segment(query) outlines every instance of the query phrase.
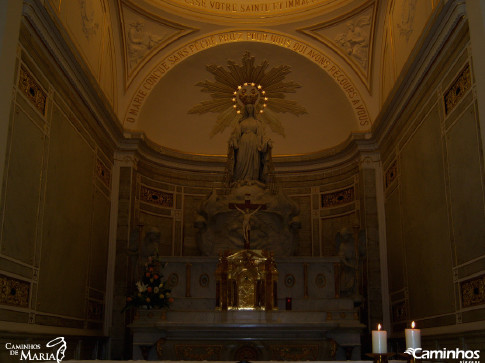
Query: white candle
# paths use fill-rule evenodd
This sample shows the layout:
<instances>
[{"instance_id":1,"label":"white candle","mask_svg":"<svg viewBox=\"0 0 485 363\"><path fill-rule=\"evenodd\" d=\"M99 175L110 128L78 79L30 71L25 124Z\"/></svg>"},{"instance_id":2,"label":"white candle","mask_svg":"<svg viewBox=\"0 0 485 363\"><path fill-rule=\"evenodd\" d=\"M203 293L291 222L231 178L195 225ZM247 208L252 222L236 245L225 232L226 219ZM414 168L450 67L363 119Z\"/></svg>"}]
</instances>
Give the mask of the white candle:
<instances>
[{"instance_id":1,"label":"white candle","mask_svg":"<svg viewBox=\"0 0 485 363\"><path fill-rule=\"evenodd\" d=\"M382 354L387 353L387 331L383 330L381 330L381 324L378 325L378 330L373 330L372 333L372 350L374 354Z\"/></svg>"},{"instance_id":2,"label":"white candle","mask_svg":"<svg viewBox=\"0 0 485 363\"><path fill-rule=\"evenodd\" d=\"M421 335L420 329L415 329L415 322L413 321L411 325L411 329L405 329L406 348L412 348L416 349L417 348L421 348Z\"/></svg>"}]
</instances>

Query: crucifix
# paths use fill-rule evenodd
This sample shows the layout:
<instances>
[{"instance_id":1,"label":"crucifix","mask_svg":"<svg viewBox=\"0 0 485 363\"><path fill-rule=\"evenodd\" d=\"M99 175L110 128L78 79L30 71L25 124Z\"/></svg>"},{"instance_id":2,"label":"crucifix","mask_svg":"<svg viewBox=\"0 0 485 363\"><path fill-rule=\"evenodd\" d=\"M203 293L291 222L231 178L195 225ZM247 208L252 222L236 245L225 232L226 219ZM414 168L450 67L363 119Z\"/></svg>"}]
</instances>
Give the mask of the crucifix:
<instances>
[{"instance_id":1,"label":"crucifix","mask_svg":"<svg viewBox=\"0 0 485 363\"><path fill-rule=\"evenodd\" d=\"M242 228L243 232L244 240L244 249L250 249L250 220L251 216L258 212L260 210L265 210L267 205L263 204L251 203L249 196L251 195L246 194L245 201L244 203L229 203L229 208L238 210L243 216Z\"/></svg>"}]
</instances>

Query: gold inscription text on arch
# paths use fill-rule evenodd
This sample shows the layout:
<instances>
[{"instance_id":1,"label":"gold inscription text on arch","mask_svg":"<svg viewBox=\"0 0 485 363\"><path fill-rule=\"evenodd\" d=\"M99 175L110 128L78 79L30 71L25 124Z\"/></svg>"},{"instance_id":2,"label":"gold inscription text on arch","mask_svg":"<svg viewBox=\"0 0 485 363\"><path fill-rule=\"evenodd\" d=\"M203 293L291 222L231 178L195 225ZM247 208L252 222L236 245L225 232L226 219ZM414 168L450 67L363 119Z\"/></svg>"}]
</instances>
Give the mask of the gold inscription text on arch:
<instances>
[{"instance_id":1,"label":"gold inscription text on arch","mask_svg":"<svg viewBox=\"0 0 485 363\"><path fill-rule=\"evenodd\" d=\"M356 118L359 122L360 126L368 128L371 124L371 120L364 102L358 90L352 81L340 67L330 58L308 44L295 39L287 35L278 33L255 31L237 31L218 33L206 36L191 42L181 47L165 57L140 83L131 100L125 114L124 123L136 124L140 112L143 105L151 91L164 75L183 60L203 50L216 46L234 42L249 41L258 42L280 46L293 51L305 57L313 62L330 75L345 94L352 107Z\"/></svg>"}]
</instances>

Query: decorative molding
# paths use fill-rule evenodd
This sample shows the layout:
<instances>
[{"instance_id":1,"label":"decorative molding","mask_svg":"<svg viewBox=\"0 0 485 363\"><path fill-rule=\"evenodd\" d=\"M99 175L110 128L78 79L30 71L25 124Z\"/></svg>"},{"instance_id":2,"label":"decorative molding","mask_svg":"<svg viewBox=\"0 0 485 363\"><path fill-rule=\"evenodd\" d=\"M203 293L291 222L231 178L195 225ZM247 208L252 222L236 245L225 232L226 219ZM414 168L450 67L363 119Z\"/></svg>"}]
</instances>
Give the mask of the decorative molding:
<instances>
[{"instance_id":1,"label":"decorative molding","mask_svg":"<svg viewBox=\"0 0 485 363\"><path fill-rule=\"evenodd\" d=\"M459 103L467 92L472 86L471 74L469 64L467 63L452 84L445 93L443 97L444 101L445 109L445 114L448 115Z\"/></svg>"},{"instance_id":2,"label":"decorative molding","mask_svg":"<svg viewBox=\"0 0 485 363\"><path fill-rule=\"evenodd\" d=\"M111 172L105 164L98 158L96 160L96 175L107 188L109 189L111 185Z\"/></svg>"},{"instance_id":3,"label":"decorative molding","mask_svg":"<svg viewBox=\"0 0 485 363\"><path fill-rule=\"evenodd\" d=\"M422 40L427 46L420 48L414 56L412 63L407 66L401 82L391 93L387 99L391 101L384 105L379 116L374 123L373 135L379 143L384 141L391 133L398 119L408 112L409 102L419 91L420 87L431 73L432 66L436 64L437 59L446 46L446 44L453 44L463 27L467 26L467 18L465 2L448 1L440 4L436 11L435 22L430 23L430 27L425 36Z\"/></svg>"},{"instance_id":4,"label":"decorative molding","mask_svg":"<svg viewBox=\"0 0 485 363\"><path fill-rule=\"evenodd\" d=\"M165 338L160 338L156 343L156 350L158 359L162 360L162 359L164 356L164 347L166 340Z\"/></svg>"},{"instance_id":5,"label":"decorative molding","mask_svg":"<svg viewBox=\"0 0 485 363\"><path fill-rule=\"evenodd\" d=\"M237 349L234 354L234 358L232 359L239 361L239 362L244 361L248 362L251 361L255 361L260 360L260 352L257 347L250 343L250 344L243 345L237 348Z\"/></svg>"},{"instance_id":6,"label":"decorative molding","mask_svg":"<svg viewBox=\"0 0 485 363\"><path fill-rule=\"evenodd\" d=\"M174 204L173 194L147 187L142 185L140 189L140 199L141 201L161 206L163 207L172 208Z\"/></svg>"},{"instance_id":7,"label":"decorative molding","mask_svg":"<svg viewBox=\"0 0 485 363\"><path fill-rule=\"evenodd\" d=\"M208 274L204 273L205 274L201 274L199 278L199 283L201 287L205 288L209 287L210 279Z\"/></svg>"},{"instance_id":8,"label":"decorative molding","mask_svg":"<svg viewBox=\"0 0 485 363\"><path fill-rule=\"evenodd\" d=\"M325 274L321 273L320 273L316 275L315 280L315 285L319 288L324 288L326 285L326 278Z\"/></svg>"},{"instance_id":9,"label":"decorative molding","mask_svg":"<svg viewBox=\"0 0 485 363\"><path fill-rule=\"evenodd\" d=\"M292 345L286 344L284 345L271 345L270 347L272 355L270 360L282 361L314 361L318 359L319 345Z\"/></svg>"},{"instance_id":10,"label":"decorative molding","mask_svg":"<svg viewBox=\"0 0 485 363\"><path fill-rule=\"evenodd\" d=\"M485 274L465 281L462 281L460 284L461 298L462 308L466 308L485 304Z\"/></svg>"},{"instance_id":11,"label":"decorative molding","mask_svg":"<svg viewBox=\"0 0 485 363\"><path fill-rule=\"evenodd\" d=\"M179 278L178 274L174 273L171 273L168 277L167 282L170 287L173 288L177 286L179 282Z\"/></svg>"},{"instance_id":12,"label":"decorative molding","mask_svg":"<svg viewBox=\"0 0 485 363\"><path fill-rule=\"evenodd\" d=\"M186 265L186 286L185 297L191 297L191 270L192 264L188 263Z\"/></svg>"},{"instance_id":13,"label":"decorative molding","mask_svg":"<svg viewBox=\"0 0 485 363\"><path fill-rule=\"evenodd\" d=\"M286 274L284 278L284 283L286 287L291 288L294 286L295 282L295 278L293 274Z\"/></svg>"},{"instance_id":14,"label":"decorative molding","mask_svg":"<svg viewBox=\"0 0 485 363\"><path fill-rule=\"evenodd\" d=\"M326 208L338 206L352 202L355 200L354 186L337 191L329 193L323 194L321 196L321 207Z\"/></svg>"},{"instance_id":15,"label":"decorative molding","mask_svg":"<svg viewBox=\"0 0 485 363\"><path fill-rule=\"evenodd\" d=\"M197 361L214 360L221 360L220 356L223 346L221 345L175 345L175 351L177 360Z\"/></svg>"},{"instance_id":16,"label":"decorative molding","mask_svg":"<svg viewBox=\"0 0 485 363\"><path fill-rule=\"evenodd\" d=\"M332 49L341 56L346 63L349 64L369 90L371 89L371 72L374 37L377 7L374 1L370 1L362 6L355 9L351 12L329 22L320 23L304 28L298 29L298 31L317 40Z\"/></svg>"},{"instance_id":17,"label":"decorative molding","mask_svg":"<svg viewBox=\"0 0 485 363\"><path fill-rule=\"evenodd\" d=\"M45 117L46 107L47 94L37 82L27 68L22 64L20 68L20 72L18 86L23 92L28 99L39 112Z\"/></svg>"},{"instance_id":18,"label":"decorative molding","mask_svg":"<svg viewBox=\"0 0 485 363\"><path fill-rule=\"evenodd\" d=\"M30 288L31 284L29 282L21 280L4 275L0 275L0 304L8 305L25 308L29 308L29 304Z\"/></svg>"},{"instance_id":19,"label":"decorative molding","mask_svg":"<svg viewBox=\"0 0 485 363\"><path fill-rule=\"evenodd\" d=\"M397 179L398 171L397 162L396 160L392 162L392 163L388 168L385 173L385 187L386 189Z\"/></svg>"}]
</instances>

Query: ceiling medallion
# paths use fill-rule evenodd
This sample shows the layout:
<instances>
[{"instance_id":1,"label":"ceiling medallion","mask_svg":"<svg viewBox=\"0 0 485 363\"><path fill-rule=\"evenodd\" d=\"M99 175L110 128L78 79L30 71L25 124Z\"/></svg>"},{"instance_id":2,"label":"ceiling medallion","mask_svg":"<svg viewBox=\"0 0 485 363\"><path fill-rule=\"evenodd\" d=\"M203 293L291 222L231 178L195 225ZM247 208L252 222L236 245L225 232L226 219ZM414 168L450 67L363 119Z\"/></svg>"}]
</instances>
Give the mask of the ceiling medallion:
<instances>
[{"instance_id":1,"label":"ceiling medallion","mask_svg":"<svg viewBox=\"0 0 485 363\"><path fill-rule=\"evenodd\" d=\"M228 127L236 123L241 117L241 112L247 104L252 104L261 121L268 125L273 132L285 136L283 127L276 114L289 112L297 116L306 113L306 109L293 100L285 99L287 93L294 93L300 85L292 81L284 82L285 78L292 71L289 65L281 65L266 71L269 66L268 61L264 61L259 65L255 66L255 59L247 51L242 58L242 66L229 59L227 69L221 66L213 65L207 66L207 70L214 75L215 81L207 81L196 83L202 88L201 92L210 93L211 99L194 106L189 110L189 114L219 113L216 124L211 132L211 136L222 132Z\"/></svg>"}]
</instances>

